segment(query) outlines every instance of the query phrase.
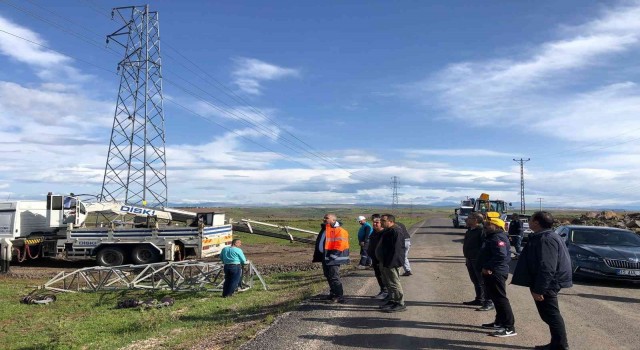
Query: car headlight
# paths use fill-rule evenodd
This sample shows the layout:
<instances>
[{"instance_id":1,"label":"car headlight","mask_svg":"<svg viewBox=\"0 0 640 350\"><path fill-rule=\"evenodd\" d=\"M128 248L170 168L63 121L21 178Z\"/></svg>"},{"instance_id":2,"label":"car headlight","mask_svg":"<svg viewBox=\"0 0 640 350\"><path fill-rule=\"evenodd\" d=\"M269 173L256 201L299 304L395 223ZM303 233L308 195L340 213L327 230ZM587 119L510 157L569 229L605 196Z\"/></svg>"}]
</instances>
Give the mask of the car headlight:
<instances>
[{"instance_id":1,"label":"car headlight","mask_svg":"<svg viewBox=\"0 0 640 350\"><path fill-rule=\"evenodd\" d=\"M583 261L587 261L602 262L603 260L603 258L598 256L592 255L581 254L577 254L576 257L577 260Z\"/></svg>"}]
</instances>

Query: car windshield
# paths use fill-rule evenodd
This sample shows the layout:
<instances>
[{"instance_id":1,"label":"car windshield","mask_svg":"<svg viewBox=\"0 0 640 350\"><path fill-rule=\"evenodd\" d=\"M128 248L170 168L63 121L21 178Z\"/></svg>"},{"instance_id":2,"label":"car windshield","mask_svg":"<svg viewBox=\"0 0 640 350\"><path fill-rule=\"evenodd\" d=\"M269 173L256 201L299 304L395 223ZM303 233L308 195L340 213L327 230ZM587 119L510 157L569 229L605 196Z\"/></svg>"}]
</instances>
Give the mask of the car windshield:
<instances>
[{"instance_id":1,"label":"car windshield","mask_svg":"<svg viewBox=\"0 0 640 350\"><path fill-rule=\"evenodd\" d=\"M576 229L571 231L571 242L578 244L604 245L619 246L633 246L640 247L640 237L633 232L620 230Z\"/></svg>"},{"instance_id":2,"label":"car windshield","mask_svg":"<svg viewBox=\"0 0 640 350\"><path fill-rule=\"evenodd\" d=\"M460 214L463 215L467 215L471 213L472 209L473 208L461 208L460 210Z\"/></svg>"}]
</instances>

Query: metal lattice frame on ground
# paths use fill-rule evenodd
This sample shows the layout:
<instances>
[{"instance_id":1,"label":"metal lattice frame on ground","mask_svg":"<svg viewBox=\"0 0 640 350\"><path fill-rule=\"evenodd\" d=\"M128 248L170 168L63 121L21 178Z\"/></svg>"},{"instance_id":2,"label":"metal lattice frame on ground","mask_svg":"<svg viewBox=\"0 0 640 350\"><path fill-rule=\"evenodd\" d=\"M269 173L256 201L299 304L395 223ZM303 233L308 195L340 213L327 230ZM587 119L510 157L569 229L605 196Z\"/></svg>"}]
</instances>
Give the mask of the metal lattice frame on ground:
<instances>
[{"instance_id":1,"label":"metal lattice frame on ground","mask_svg":"<svg viewBox=\"0 0 640 350\"><path fill-rule=\"evenodd\" d=\"M118 63L118 67L121 77L109 149L105 169L101 194L101 201L116 201L136 205L145 205L151 207L167 206L167 194L164 117L158 13L149 11L148 5L113 8L112 16L122 21L123 26L107 37L107 43L112 41L124 48L124 59Z\"/></svg>"},{"instance_id":2,"label":"metal lattice frame on ground","mask_svg":"<svg viewBox=\"0 0 640 350\"><path fill-rule=\"evenodd\" d=\"M178 262L165 262L142 265L126 265L111 267L103 267L99 266L83 268L72 272L61 272L44 284L43 289L61 292L91 292L115 290L141 289L152 290L191 291L221 291L224 280L223 264L215 262L185 261ZM267 286L264 280L254 265L248 260L244 270L242 282L243 286L252 288L256 278L261 282L263 289L267 291Z\"/></svg>"}]
</instances>

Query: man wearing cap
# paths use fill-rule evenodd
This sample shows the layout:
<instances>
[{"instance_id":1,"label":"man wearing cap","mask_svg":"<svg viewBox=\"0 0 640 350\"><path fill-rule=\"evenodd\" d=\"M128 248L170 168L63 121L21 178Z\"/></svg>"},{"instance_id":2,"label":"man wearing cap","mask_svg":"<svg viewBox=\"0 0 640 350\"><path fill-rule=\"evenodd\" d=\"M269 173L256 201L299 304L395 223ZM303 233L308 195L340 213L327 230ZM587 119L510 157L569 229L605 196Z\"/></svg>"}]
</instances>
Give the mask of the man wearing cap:
<instances>
[{"instance_id":1,"label":"man wearing cap","mask_svg":"<svg viewBox=\"0 0 640 350\"><path fill-rule=\"evenodd\" d=\"M361 215L357 217L357 220L361 226L358 232L358 239L360 247L360 254L361 258L358 266L356 267L359 269L365 269L371 266L372 262L371 258L368 254L367 250L369 245L370 239L373 229L371 225L367 222L365 217Z\"/></svg>"},{"instance_id":2,"label":"man wearing cap","mask_svg":"<svg viewBox=\"0 0 640 350\"><path fill-rule=\"evenodd\" d=\"M492 335L496 337L507 337L517 335L514 325L515 322L514 317L506 291L506 281L508 277L509 269L509 264L511 260L510 247L509 240L504 230L505 222L491 214L497 214L499 213L487 213L487 218L485 224L485 239L478 258L482 273L486 290L495 307L496 315L494 322L481 325L484 328L496 330Z\"/></svg>"}]
</instances>

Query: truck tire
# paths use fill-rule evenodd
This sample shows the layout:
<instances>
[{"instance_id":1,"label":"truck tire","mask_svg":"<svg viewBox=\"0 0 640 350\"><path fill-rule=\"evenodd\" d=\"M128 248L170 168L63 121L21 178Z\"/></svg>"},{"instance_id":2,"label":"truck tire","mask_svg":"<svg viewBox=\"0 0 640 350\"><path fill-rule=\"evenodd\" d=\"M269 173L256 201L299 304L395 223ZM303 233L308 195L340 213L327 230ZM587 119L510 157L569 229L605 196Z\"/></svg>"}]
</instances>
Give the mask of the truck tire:
<instances>
[{"instance_id":1,"label":"truck tire","mask_svg":"<svg viewBox=\"0 0 640 350\"><path fill-rule=\"evenodd\" d=\"M113 266L124 265L125 255L122 249L117 247L105 247L100 249L97 254L96 259L99 265L104 266Z\"/></svg>"},{"instance_id":2,"label":"truck tire","mask_svg":"<svg viewBox=\"0 0 640 350\"><path fill-rule=\"evenodd\" d=\"M132 252L132 259L133 263L137 265L154 263L159 261L159 255L156 249L150 245L147 244L143 245L139 245L134 248Z\"/></svg>"},{"instance_id":3,"label":"truck tire","mask_svg":"<svg viewBox=\"0 0 640 350\"><path fill-rule=\"evenodd\" d=\"M460 227L458 221L456 220L453 221L454 227L454 228L458 228Z\"/></svg>"}]
</instances>

